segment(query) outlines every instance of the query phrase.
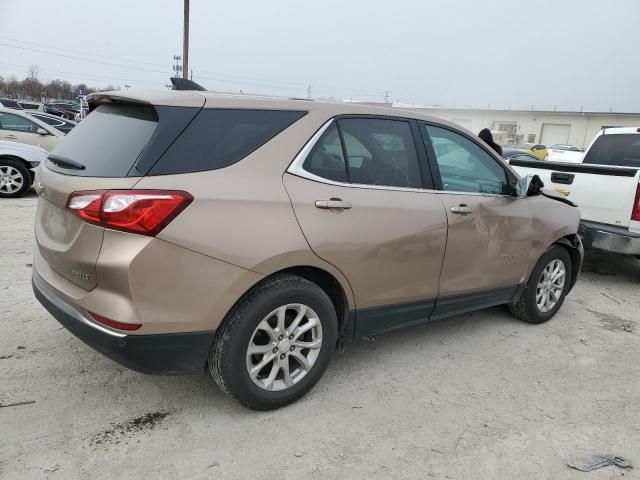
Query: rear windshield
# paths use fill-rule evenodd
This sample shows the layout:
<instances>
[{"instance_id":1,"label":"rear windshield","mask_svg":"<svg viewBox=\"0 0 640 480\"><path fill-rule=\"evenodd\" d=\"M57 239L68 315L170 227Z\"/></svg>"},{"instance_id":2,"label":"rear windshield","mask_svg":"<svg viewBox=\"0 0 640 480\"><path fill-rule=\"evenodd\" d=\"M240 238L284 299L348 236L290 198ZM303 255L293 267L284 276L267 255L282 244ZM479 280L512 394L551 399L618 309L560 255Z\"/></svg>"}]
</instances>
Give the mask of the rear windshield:
<instances>
[{"instance_id":1,"label":"rear windshield","mask_svg":"<svg viewBox=\"0 0 640 480\"><path fill-rule=\"evenodd\" d=\"M64 174L97 177L126 177L156 128L158 119L156 112L152 107L121 105L100 105L70 132L51 152L51 156L63 160L69 160L86 168L82 169L70 169L54 164L49 160L47 164L49 168Z\"/></svg>"},{"instance_id":2,"label":"rear windshield","mask_svg":"<svg viewBox=\"0 0 640 480\"><path fill-rule=\"evenodd\" d=\"M295 111L249 110L203 109L154 167L150 170L149 175L158 175L184 173L218 169L228 166L239 161L263 145L303 116L307 112Z\"/></svg>"},{"instance_id":3,"label":"rear windshield","mask_svg":"<svg viewBox=\"0 0 640 480\"><path fill-rule=\"evenodd\" d=\"M640 167L640 135L636 134L606 134L598 137L592 146L587 152L583 161L584 164L595 164L619 166L634 167Z\"/></svg>"}]
</instances>

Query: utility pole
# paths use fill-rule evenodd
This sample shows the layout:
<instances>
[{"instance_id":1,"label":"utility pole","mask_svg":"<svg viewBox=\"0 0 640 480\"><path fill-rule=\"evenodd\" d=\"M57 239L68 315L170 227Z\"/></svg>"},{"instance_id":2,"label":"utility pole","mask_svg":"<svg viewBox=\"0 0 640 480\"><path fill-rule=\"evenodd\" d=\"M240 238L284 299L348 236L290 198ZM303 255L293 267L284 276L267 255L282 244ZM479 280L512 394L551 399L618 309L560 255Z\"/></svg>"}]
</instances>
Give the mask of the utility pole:
<instances>
[{"instance_id":1,"label":"utility pole","mask_svg":"<svg viewBox=\"0 0 640 480\"><path fill-rule=\"evenodd\" d=\"M388 100L390 95L390 91L386 90L388 91L385 91L384 97L385 103L389 103Z\"/></svg>"},{"instance_id":2,"label":"utility pole","mask_svg":"<svg viewBox=\"0 0 640 480\"><path fill-rule=\"evenodd\" d=\"M188 79L189 66L188 62L189 48L189 0L184 0L184 19L183 42L183 78Z\"/></svg>"},{"instance_id":3,"label":"utility pole","mask_svg":"<svg viewBox=\"0 0 640 480\"><path fill-rule=\"evenodd\" d=\"M307 99L311 100L312 96L311 98L312 90L312 86L310 85L308 85L307 90Z\"/></svg>"}]
</instances>

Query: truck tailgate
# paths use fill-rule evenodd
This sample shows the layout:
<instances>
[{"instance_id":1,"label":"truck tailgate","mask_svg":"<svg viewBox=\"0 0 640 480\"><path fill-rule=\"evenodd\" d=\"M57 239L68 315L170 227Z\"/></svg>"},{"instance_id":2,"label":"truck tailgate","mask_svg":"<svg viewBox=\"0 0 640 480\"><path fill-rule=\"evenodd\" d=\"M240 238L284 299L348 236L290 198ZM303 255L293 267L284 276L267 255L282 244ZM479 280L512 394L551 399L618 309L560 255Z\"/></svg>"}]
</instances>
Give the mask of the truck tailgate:
<instances>
[{"instance_id":1,"label":"truck tailgate","mask_svg":"<svg viewBox=\"0 0 640 480\"><path fill-rule=\"evenodd\" d=\"M553 189L561 193L578 205L581 211L582 219L594 222L604 223L629 228L631 223L632 211L640 174L640 169L627 167L613 167L587 164L553 163L522 160L513 160L509 163L520 175L537 174L544 183L546 188Z\"/></svg>"}]
</instances>

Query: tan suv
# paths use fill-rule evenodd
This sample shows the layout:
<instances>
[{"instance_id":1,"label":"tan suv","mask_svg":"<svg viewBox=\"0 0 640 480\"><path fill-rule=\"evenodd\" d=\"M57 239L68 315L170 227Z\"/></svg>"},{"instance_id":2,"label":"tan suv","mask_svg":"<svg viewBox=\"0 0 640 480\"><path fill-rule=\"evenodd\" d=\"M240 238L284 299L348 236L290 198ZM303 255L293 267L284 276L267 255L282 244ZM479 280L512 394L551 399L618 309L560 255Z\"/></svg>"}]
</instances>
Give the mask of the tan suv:
<instances>
[{"instance_id":1,"label":"tan suv","mask_svg":"<svg viewBox=\"0 0 640 480\"><path fill-rule=\"evenodd\" d=\"M272 409L291 403L306 393L322 376L336 348L354 340L504 303L521 319L537 324L552 318L575 283L582 263L582 246L576 234L580 211L569 203L539 194L527 196L517 175L478 138L446 121L403 110L292 100L224 96L203 92L114 93L92 96L92 113L69 134L39 167L35 188L39 192L33 282L35 294L45 308L76 336L114 360L142 372L171 373L209 369L221 388L252 409Z\"/></svg>"}]
</instances>

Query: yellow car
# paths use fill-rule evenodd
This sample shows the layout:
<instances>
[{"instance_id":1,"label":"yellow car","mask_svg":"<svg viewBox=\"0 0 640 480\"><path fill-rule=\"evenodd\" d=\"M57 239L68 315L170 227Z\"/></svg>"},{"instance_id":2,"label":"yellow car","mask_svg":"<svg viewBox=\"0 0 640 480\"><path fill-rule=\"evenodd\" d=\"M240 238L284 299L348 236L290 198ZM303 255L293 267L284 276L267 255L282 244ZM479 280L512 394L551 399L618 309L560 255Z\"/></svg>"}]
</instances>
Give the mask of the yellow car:
<instances>
[{"instance_id":1,"label":"yellow car","mask_svg":"<svg viewBox=\"0 0 640 480\"><path fill-rule=\"evenodd\" d=\"M528 143L524 143L514 146L513 148L526 151L537 157L540 160L547 160L548 156L548 151L546 146L541 144Z\"/></svg>"}]
</instances>

